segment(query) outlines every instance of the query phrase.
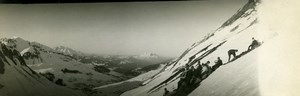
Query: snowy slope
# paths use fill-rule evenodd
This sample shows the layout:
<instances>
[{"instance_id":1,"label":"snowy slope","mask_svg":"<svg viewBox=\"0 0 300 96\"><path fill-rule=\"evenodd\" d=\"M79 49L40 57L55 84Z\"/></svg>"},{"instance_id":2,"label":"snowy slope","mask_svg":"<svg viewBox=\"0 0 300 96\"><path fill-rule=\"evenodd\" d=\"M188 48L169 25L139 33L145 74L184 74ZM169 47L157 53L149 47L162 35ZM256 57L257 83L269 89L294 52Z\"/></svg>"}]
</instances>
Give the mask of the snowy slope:
<instances>
[{"instance_id":1,"label":"snowy slope","mask_svg":"<svg viewBox=\"0 0 300 96\"><path fill-rule=\"evenodd\" d=\"M0 43L1 46L0 51L0 95L3 96L85 96L82 93L75 91L56 85L53 83L48 81L47 79L40 75L35 72L31 69L23 62L23 58L21 57L19 52L9 48L4 44Z\"/></svg>"},{"instance_id":2,"label":"snowy slope","mask_svg":"<svg viewBox=\"0 0 300 96\"><path fill-rule=\"evenodd\" d=\"M243 58L248 58L246 59L238 59L235 61L227 65L223 66L217 70L211 75L201 83L201 85L188 95L191 96L200 96L198 95L207 96L258 96L260 95L258 83L257 68L257 50L254 50L254 51L242 57Z\"/></svg>"},{"instance_id":3,"label":"snowy slope","mask_svg":"<svg viewBox=\"0 0 300 96\"><path fill-rule=\"evenodd\" d=\"M121 96L142 96L146 95L151 96L158 96L164 94L164 88L166 88L170 91L176 92L173 90L177 89L177 82L180 80L175 78L182 72L178 71L178 70L188 63L190 57L195 57L195 59L192 59L190 64L196 67L195 62L199 60L202 62L210 61L209 66L213 66L215 60L219 57L227 64L222 66L201 82L200 86L188 93L188 95L193 96L255 96L260 95L258 83L257 64L257 57L256 53L260 48L254 50L247 53L247 49L251 42L251 38L253 37L260 41L266 42L275 36L273 32L265 34L258 33L257 28L258 19L257 16L257 3L249 2L219 28L215 32L211 33L206 37L202 40L194 44L184 52L182 56L177 59L178 61L172 64L165 69L153 79L146 85L126 92ZM234 61L233 62L227 63L228 59L227 52L230 49L237 49L239 50L237 54L242 54L241 57Z\"/></svg>"}]
</instances>

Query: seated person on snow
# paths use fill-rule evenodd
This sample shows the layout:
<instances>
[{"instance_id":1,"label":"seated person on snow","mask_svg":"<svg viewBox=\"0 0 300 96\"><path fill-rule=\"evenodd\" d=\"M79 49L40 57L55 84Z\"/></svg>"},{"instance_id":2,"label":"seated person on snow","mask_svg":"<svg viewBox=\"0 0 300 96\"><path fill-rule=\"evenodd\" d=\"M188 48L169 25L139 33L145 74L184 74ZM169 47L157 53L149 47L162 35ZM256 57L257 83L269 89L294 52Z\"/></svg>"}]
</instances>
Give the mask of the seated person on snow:
<instances>
[{"instance_id":1,"label":"seated person on snow","mask_svg":"<svg viewBox=\"0 0 300 96\"><path fill-rule=\"evenodd\" d=\"M217 61L215 61L215 65L212 67L212 71L214 71L222 65L223 65L223 63L221 59L220 58L219 56L217 59Z\"/></svg>"},{"instance_id":2,"label":"seated person on snow","mask_svg":"<svg viewBox=\"0 0 300 96\"><path fill-rule=\"evenodd\" d=\"M249 44L248 51L251 50L253 50L255 48L259 45L259 42L258 41L253 38L255 37L252 37L252 42L250 46Z\"/></svg>"},{"instance_id":3,"label":"seated person on snow","mask_svg":"<svg viewBox=\"0 0 300 96\"><path fill-rule=\"evenodd\" d=\"M166 89L168 88L164 88L164 92L165 91L163 95L164 96L168 96L170 92Z\"/></svg>"},{"instance_id":4,"label":"seated person on snow","mask_svg":"<svg viewBox=\"0 0 300 96\"><path fill-rule=\"evenodd\" d=\"M234 59L236 56L236 52L238 52L238 50L236 49L231 49L228 51L228 55L229 59L228 57L228 62L230 62L231 56L232 54Z\"/></svg>"},{"instance_id":5,"label":"seated person on snow","mask_svg":"<svg viewBox=\"0 0 300 96\"><path fill-rule=\"evenodd\" d=\"M191 81L193 76L194 70L195 70L193 66L191 66L191 67L187 72L186 77L186 81L187 85L191 85Z\"/></svg>"},{"instance_id":6,"label":"seated person on snow","mask_svg":"<svg viewBox=\"0 0 300 96\"><path fill-rule=\"evenodd\" d=\"M180 81L179 79L177 86L178 84L178 88L176 89L180 90L182 86L185 86L186 84L185 80L186 82L186 75L188 70L188 66L187 68L182 69L184 70L180 76L179 75Z\"/></svg>"},{"instance_id":7,"label":"seated person on snow","mask_svg":"<svg viewBox=\"0 0 300 96\"><path fill-rule=\"evenodd\" d=\"M194 76L201 79L202 75L201 77L202 73L202 66L200 61L199 60L197 65L199 66L195 69L194 75L196 75Z\"/></svg>"},{"instance_id":8,"label":"seated person on snow","mask_svg":"<svg viewBox=\"0 0 300 96\"><path fill-rule=\"evenodd\" d=\"M208 77L208 74L209 76L211 72L211 68L208 64L211 62L209 61L206 62L208 63L204 63L203 66L203 72L204 70L203 74L202 79L206 79L204 78ZM203 76L204 76L204 77L203 78Z\"/></svg>"},{"instance_id":9,"label":"seated person on snow","mask_svg":"<svg viewBox=\"0 0 300 96\"><path fill-rule=\"evenodd\" d=\"M198 78L197 77L197 71L194 67L193 65L190 70L193 70L191 72L193 73L191 74L192 76L191 75L190 85L192 85L196 82Z\"/></svg>"}]
</instances>

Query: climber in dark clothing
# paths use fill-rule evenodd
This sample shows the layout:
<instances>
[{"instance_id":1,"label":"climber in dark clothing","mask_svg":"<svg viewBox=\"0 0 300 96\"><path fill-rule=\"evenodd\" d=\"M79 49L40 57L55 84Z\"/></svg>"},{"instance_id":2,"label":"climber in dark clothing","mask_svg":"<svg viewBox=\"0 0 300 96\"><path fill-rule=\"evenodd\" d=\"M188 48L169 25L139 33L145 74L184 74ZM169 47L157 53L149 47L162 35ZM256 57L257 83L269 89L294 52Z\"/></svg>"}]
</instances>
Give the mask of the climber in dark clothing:
<instances>
[{"instance_id":1,"label":"climber in dark clothing","mask_svg":"<svg viewBox=\"0 0 300 96\"><path fill-rule=\"evenodd\" d=\"M249 45L248 50L249 52L249 50L253 50L255 48L259 45L259 42L258 41L253 38L255 37L252 37L252 43Z\"/></svg>"},{"instance_id":2,"label":"climber in dark clothing","mask_svg":"<svg viewBox=\"0 0 300 96\"><path fill-rule=\"evenodd\" d=\"M178 85L177 89L179 90L188 83L184 82L186 81L186 76L188 69L189 68L184 68L182 74L180 75L180 79L177 84Z\"/></svg>"},{"instance_id":3,"label":"climber in dark clothing","mask_svg":"<svg viewBox=\"0 0 300 96\"><path fill-rule=\"evenodd\" d=\"M201 75L202 71L202 66L200 61L199 60L197 65L199 66L195 69L194 75L196 75L194 76L201 79L202 75L201 77L202 73Z\"/></svg>"},{"instance_id":4,"label":"climber in dark clothing","mask_svg":"<svg viewBox=\"0 0 300 96\"><path fill-rule=\"evenodd\" d=\"M169 92L166 87L164 90L165 91L163 95L164 96L168 96Z\"/></svg>"},{"instance_id":5,"label":"climber in dark clothing","mask_svg":"<svg viewBox=\"0 0 300 96\"><path fill-rule=\"evenodd\" d=\"M201 77L202 80L206 78L207 76L208 78L208 74L209 76L211 72L211 68L208 64L211 62L207 61L207 63L204 63L203 66L204 72L202 74L202 79ZM203 78L203 76L204 76L204 77Z\"/></svg>"},{"instance_id":6,"label":"climber in dark clothing","mask_svg":"<svg viewBox=\"0 0 300 96\"><path fill-rule=\"evenodd\" d=\"M197 65L199 66L195 69L194 68L193 65L191 69L193 70L194 69L193 74L192 72L192 77L190 81L190 85L192 85L200 81L201 81L202 73L202 64L201 66L200 62L199 60Z\"/></svg>"},{"instance_id":7,"label":"climber in dark clothing","mask_svg":"<svg viewBox=\"0 0 300 96\"><path fill-rule=\"evenodd\" d=\"M185 67L185 69L189 69L189 64L186 64Z\"/></svg>"},{"instance_id":8,"label":"climber in dark clothing","mask_svg":"<svg viewBox=\"0 0 300 96\"><path fill-rule=\"evenodd\" d=\"M199 81L199 78L198 77L200 72L198 71L199 69L198 68L200 67L197 67L197 69L194 68L194 66L191 67L194 69L192 76L193 75L190 83L191 83L192 86L196 81Z\"/></svg>"},{"instance_id":9,"label":"climber in dark clothing","mask_svg":"<svg viewBox=\"0 0 300 96\"><path fill-rule=\"evenodd\" d=\"M192 65L191 67L187 72L186 77L186 81L187 85L191 85L191 81L193 77L193 72L194 74L195 69Z\"/></svg>"},{"instance_id":10,"label":"climber in dark clothing","mask_svg":"<svg viewBox=\"0 0 300 96\"><path fill-rule=\"evenodd\" d=\"M236 56L236 52L238 52L238 50L236 49L231 49L228 51L228 55L229 59L228 57L228 62L230 62L231 56L232 54L234 59Z\"/></svg>"},{"instance_id":11,"label":"climber in dark clothing","mask_svg":"<svg viewBox=\"0 0 300 96\"><path fill-rule=\"evenodd\" d=\"M220 58L219 56L217 59L217 61L215 61L215 65L212 67L212 71L214 71L222 65L223 65L223 63L221 59Z\"/></svg>"}]
</instances>

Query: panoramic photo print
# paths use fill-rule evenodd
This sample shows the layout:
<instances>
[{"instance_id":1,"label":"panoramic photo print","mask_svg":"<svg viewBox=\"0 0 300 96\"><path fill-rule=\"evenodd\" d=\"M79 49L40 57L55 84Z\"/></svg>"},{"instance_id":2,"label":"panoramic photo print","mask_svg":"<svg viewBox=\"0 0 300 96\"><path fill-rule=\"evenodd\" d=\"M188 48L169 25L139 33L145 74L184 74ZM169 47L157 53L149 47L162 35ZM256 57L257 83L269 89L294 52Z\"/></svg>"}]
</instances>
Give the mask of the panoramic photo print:
<instances>
[{"instance_id":1,"label":"panoramic photo print","mask_svg":"<svg viewBox=\"0 0 300 96\"><path fill-rule=\"evenodd\" d=\"M285 1L279 0L210 0L182 1L148 1L104 2L84 1L67 3L62 1L44 2L32 1L28 2L12 2L4 1L0 6L0 96L298 96L300 91L299 64L299 49L300 41L298 27L300 21L298 16L299 8L292 7L300 3L296 0Z\"/></svg>"}]
</instances>

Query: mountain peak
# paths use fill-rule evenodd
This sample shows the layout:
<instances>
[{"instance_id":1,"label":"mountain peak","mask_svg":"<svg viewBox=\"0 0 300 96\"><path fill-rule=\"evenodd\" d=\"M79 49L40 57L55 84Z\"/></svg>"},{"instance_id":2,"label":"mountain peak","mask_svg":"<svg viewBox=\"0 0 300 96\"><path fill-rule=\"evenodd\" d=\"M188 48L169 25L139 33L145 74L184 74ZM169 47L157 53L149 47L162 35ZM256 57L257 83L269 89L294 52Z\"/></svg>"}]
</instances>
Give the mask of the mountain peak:
<instances>
[{"instance_id":1,"label":"mountain peak","mask_svg":"<svg viewBox=\"0 0 300 96\"><path fill-rule=\"evenodd\" d=\"M21 38L17 36L16 36L11 37L14 39Z\"/></svg>"},{"instance_id":2,"label":"mountain peak","mask_svg":"<svg viewBox=\"0 0 300 96\"><path fill-rule=\"evenodd\" d=\"M7 42L13 40L13 42L23 41L27 41L22 38L17 36L12 36L14 37L6 38L2 38L2 41Z\"/></svg>"},{"instance_id":3,"label":"mountain peak","mask_svg":"<svg viewBox=\"0 0 300 96\"><path fill-rule=\"evenodd\" d=\"M60 46L53 48L55 50L62 53L73 56L76 55L82 55L83 53L79 51L77 51L71 48L63 46Z\"/></svg>"},{"instance_id":4,"label":"mountain peak","mask_svg":"<svg viewBox=\"0 0 300 96\"><path fill-rule=\"evenodd\" d=\"M15 41L19 42L30 42L18 36L14 36L10 38L9 39L17 40Z\"/></svg>"},{"instance_id":5,"label":"mountain peak","mask_svg":"<svg viewBox=\"0 0 300 96\"><path fill-rule=\"evenodd\" d=\"M70 48L65 46L58 46L53 48L56 50L57 49L67 49L74 50Z\"/></svg>"},{"instance_id":6,"label":"mountain peak","mask_svg":"<svg viewBox=\"0 0 300 96\"><path fill-rule=\"evenodd\" d=\"M159 59L163 59L164 58L154 53L150 52L145 52L145 53L138 55L133 56L133 58L141 60L146 60L151 61L155 60L153 61L162 61Z\"/></svg>"},{"instance_id":7,"label":"mountain peak","mask_svg":"<svg viewBox=\"0 0 300 96\"><path fill-rule=\"evenodd\" d=\"M151 52L146 52L140 55L138 55L138 57L147 58L159 57L160 56L156 54Z\"/></svg>"}]
</instances>

